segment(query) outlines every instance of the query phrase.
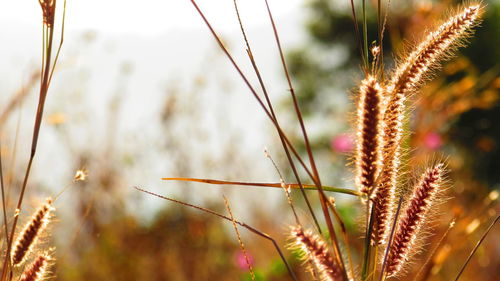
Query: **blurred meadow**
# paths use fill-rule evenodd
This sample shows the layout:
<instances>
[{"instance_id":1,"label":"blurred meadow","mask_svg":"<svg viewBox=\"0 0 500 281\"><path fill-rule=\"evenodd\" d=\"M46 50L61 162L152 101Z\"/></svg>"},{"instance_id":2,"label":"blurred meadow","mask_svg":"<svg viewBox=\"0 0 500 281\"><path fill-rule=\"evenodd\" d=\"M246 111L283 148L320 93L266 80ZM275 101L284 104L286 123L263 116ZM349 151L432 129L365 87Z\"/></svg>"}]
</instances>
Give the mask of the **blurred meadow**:
<instances>
[{"instance_id":1,"label":"blurred meadow","mask_svg":"<svg viewBox=\"0 0 500 281\"><path fill-rule=\"evenodd\" d=\"M16 207L28 164L42 76L42 14L38 1L10 1L3 5L0 53L0 144L5 226L18 217L22 226L46 197L53 197L56 211L38 250L49 249L54 257L49 280L91 280L293 280L271 242L240 226L238 236L231 221L139 191L136 187L224 214L258 229L274 239L299 280L313 280L297 250L289 250L289 226L294 224L294 215L289 208L290 199L304 225L313 229L315 224L299 190L293 190L288 199L282 188L208 184L197 182L161 180L165 178L195 178L264 183L296 182L278 134L211 34L189 0L153 1L67 1L63 44L48 90L36 154L20 211ZM431 75L432 79L412 97L406 130L410 131L403 144L408 160L402 171L412 183L429 162L446 161L449 172L443 202L430 210L434 218L418 253L399 280L452 280L482 235L499 213L500 167L500 1L484 0L483 20L464 46ZM355 93L364 75L349 1L333 0L284 1L268 0L276 26L316 163L323 185L355 190L353 159L355 144ZM238 7L252 50L283 130L304 160L308 157L308 147L304 142L264 1L238 0ZM391 2L386 24L382 65L391 70L400 54L416 41L461 2L449 0L412 0ZM249 61L233 1L198 0L198 4L252 84L260 90L258 80ZM461 280L498 280L500 273L500 226L495 225L462 273ZM355 196L330 192L349 236L353 260L362 260L365 233L362 203ZM369 45L374 47L377 36L377 1L366 1ZM54 46L60 43L63 1L58 0L56 9ZM321 213L321 200L309 192L313 211ZM2 229L2 252L8 252L9 235ZM303 168L297 172L305 184L312 184ZM75 176L76 171L85 171L85 179ZM361 12L361 1L354 1L357 11ZM326 230L322 216L319 225ZM453 219L456 226L447 228Z\"/></svg>"}]
</instances>

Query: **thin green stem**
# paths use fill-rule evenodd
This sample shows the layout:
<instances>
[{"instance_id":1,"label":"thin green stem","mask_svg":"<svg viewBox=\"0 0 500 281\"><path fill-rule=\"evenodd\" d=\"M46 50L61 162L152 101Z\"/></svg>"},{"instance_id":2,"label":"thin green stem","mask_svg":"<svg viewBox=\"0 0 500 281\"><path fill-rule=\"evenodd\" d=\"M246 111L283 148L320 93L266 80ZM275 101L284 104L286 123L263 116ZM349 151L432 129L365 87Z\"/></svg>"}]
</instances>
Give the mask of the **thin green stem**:
<instances>
[{"instance_id":1,"label":"thin green stem","mask_svg":"<svg viewBox=\"0 0 500 281\"><path fill-rule=\"evenodd\" d=\"M2 205L3 217L4 223L5 233L7 244L9 244L8 228L7 213L6 209L5 190L3 172L1 149L1 142L0 144L0 183L1 187ZM6 252L6 258L10 260L10 252Z\"/></svg>"},{"instance_id":2,"label":"thin green stem","mask_svg":"<svg viewBox=\"0 0 500 281\"><path fill-rule=\"evenodd\" d=\"M247 47L247 54L252 64L255 73L258 79L272 118L276 124L277 128L281 127L280 126L267 90L254 57L253 53L242 22L239 12L238 6L236 0L234 0L234 4L236 13L240 26L243 37ZM283 135L277 130L281 142L294 176L296 180L299 185L300 190L305 201L309 211L312 217L319 232L321 233L321 229L319 223L311 205L310 201L307 196L302 185L300 177L298 171L294 162L291 155L290 150L285 140Z\"/></svg>"},{"instance_id":3,"label":"thin green stem","mask_svg":"<svg viewBox=\"0 0 500 281\"><path fill-rule=\"evenodd\" d=\"M366 72L369 66L368 43L367 24L366 5L366 0L363 0L362 2L363 30L363 45L364 63L365 70Z\"/></svg>"},{"instance_id":4,"label":"thin green stem","mask_svg":"<svg viewBox=\"0 0 500 281\"><path fill-rule=\"evenodd\" d=\"M261 187L265 187L282 188L282 183L272 183L250 182L230 181L210 179L190 178L176 178L170 177L168 178L162 178L162 180L171 181L184 181L197 182L215 185L231 185L242 186ZM355 190L330 186L324 186L323 184L322 189L325 191L345 194L353 196L362 196L359 192ZM302 184L304 190L318 190L317 185L307 184ZM300 189L300 184L296 183L286 183L286 186L295 189Z\"/></svg>"},{"instance_id":5,"label":"thin green stem","mask_svg":"<svg viewBox=\"0 0 500 281\"><path fill-rule=\"evenodd\" d=\"M370 265L371 259L371 252L372 248L371 243L371 239L374 221L375 218L374 213L375 215L374 209L374 205L373 203L370 209L369 205L370 201L367 201L367 206L369 217L366 228L366 232L365 233L366 235L365 240L364 251L362 269L362 281L366 281L368 277L368 270Z\"/></svg>"},{"instance_id":6,"label":"thin green stem","mask_svg":"<svg viewBox=\"0 0 500 281\"><path fill-rule=\"evenodd\" d=\"M196 209L215 216L228 221L233 222L245 228L253 233L266 239L272 242L281 259L285 265L290 275L294 281L298 280L295 274L278 245L276 241L269 235L245 223L236 220L232 220L231 218L211 210L171 198L157 194L139 187L133 187L137 190L144 193L166 200L188 207Z\"/></svg>"},{"instance_id":7,"label":"thin green stem","mask_svg":"<svg viewBox=\"0 0 500 281\"><path fill-rule=\"evenodd\" d=\"M401 210L401 206L403 201L403 197L401 195L398 202L398 204L397 209L395 214L394 219L392 226L391 231L387 245L385 250L384 257L381 269L379 281L381 281L385 280L387 274L386 274L385 270L389 253L389 252L391 248L394 235L396 229L399 216Z\"/></svg>"},{"instance_id":8,"label":"thin green stem","mask_svg":"<svg viewBox=\"0 0 500 281\"><path fill-rule=\"evenodd\" d=\"M33 132L31 150L30 156L23 181L16 209L14 218L7 243L8 243L6 257L9 255L12 248L12 244L22 205L32 165L36 152L39 133L43 116L45 101L49 86L49 79L51 71L51 57L52 51L54 30L53 26L44 25L43 40L43 70L41 76L41 81L38 106L36 116ZM2 278L1 280L6 280L7 273L12 269L8 264L11 259L5 258L3 263ZM10 275L12 279L12 270Z\"/></svg>"},{"instance_id":9,"label":"thin green stem","mask_svg":"<svg viewBox=\"0 0 500 281\"><path fill-rule=\"evenodd\" d=\"M489 233L494 226L498 221L500 218L500 214L499 217L498 215L489 226L475 246L469 255L467 259L461 268L455 279L455 281L458 281L465 269L468 264L477 250Z\"/></svg>"}]
</instances>

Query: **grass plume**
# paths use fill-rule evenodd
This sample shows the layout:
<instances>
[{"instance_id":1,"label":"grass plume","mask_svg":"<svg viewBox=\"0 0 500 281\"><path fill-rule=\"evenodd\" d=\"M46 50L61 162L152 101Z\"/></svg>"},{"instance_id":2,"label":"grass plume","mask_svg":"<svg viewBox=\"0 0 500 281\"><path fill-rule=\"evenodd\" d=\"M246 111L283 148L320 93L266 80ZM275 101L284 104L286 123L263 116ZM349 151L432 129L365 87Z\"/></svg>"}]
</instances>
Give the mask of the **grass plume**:
<instances>
[{"instance_id":1,"label":"grass plume","mask_svg":"<svg viewBox=\"0 0 500 281\"><path fill-rule=\"evenodd\" d=\"M45 279L45 277L51 258L50 256L46 254L41 254L43 255L39 255L31 265L25 269L22 275L19 280L22 281L40 281Z\"/></svg>"},{"instance_id":2,"label":"grass plume","mask_svg":"<svg viewBox=\"0 0 500 281\"><path fill-rule=\"evenodd\" d=\"M24 229L20 232L16 241L13 247L11 255L12 259L12 264L15 266L22 264L25 260L35 245L40 235L45 229L49 222L50 218L51 212L54 208L52 206L52 201L49 197L44 205L39 207L39 208L34 214L29 222L25 225Z\"/></svg>"},{"instance_id":3,"label":"grass plume","mask_svg":"<svg viewBox=\"0 0 500 281\"><path fill-rule=\"evenodd\" d=\"M311 261L317 269L320 275L320 280L325 281L336 281L345 280L342 271L331 254L326 244L319 235L315 235L310 231L304 231L302 227L296 226L291 228L291 237L293 240L293 246L301 249L304 253L304 261Z\"/></svg>"},{"instance_id":4,"label":"grass plume","mask_svg":"<svg viewBox=\"0 0 500 281\"><path fill-rule=\"evenodd\" d=\"M482 8L480 4L472 4L446 21L436 30L428 34L424 40L415 48L397 68L393 76L388 85L388 87L394 94L399 93L408 93L419 86L426 74L440 59L444 58L451 53L470 32L471 28L476 25Z\"/></svg>"},{"instance_id":5,"label":"grass plume","mask_svg":"<svg viewBox=\"0 0 500 281\"><path fill-rule=\"evenodd\" d=\"M394 240L389 253L387 264L387 275L392 276L396 275L406 263L413 251L412 247L414 244L420 229L425 222L426 214L442 183L442 178L444 171L444 164L438 164L433 167L426 170L415 187L413 193L398 225L394 236Z\"/></svg>"},{"instance_id":6,"label":"grass plume","mask_svg":"<svg viewBox=\"0 0 500 281\"><path fill-rule=\"evenodd\" d=\"M383 120L383 137L382 154L384 159L382 170L378 178L375 192L373 197L375 216L376 220L372 238L377 243L382 244L386 240L392 215L391 209L394 199L401 161L401 144L403 137L403 121L405 113L405 105L406 97L400 93L396 93L389 101L385 109Z\"/></svg>"},{"instance_id":7,"label":"grass plume","mask_svg":"<svg viewBox=\"0 0 500 281\"><path fill-rule=\"evenodd\" d=\"M359 188L362 193L370 194L373 189L376 178L381 167L381 154L382 130L381 123L382 119L381 115L382 111L382 90L379 84L374 77L368 76L362 83L359 92L359 97L357 107L357 135L356 152L355 156L356 160L356 182Z\"/></svg>"}]
</instances>

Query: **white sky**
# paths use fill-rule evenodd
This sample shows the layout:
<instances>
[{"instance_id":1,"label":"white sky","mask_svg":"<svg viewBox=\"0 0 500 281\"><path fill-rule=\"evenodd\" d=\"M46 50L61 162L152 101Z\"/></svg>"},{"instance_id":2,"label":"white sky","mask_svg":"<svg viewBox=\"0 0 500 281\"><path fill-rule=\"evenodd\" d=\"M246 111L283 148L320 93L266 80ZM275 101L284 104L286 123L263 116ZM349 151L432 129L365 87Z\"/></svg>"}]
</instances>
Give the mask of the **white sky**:
<instances>
[{"instance_id":1,"label":"white sky","mask_svg":"<svg viewBox=\"0 0 500 281\"><path fill-rule=\"evenodd\" d=\"M201 20L194 8L189 0L67 0L67 16L66 25L67 29L91 30L100 32L137 33L145 35L156 35L171 29L186 28L202 28ZM0 23L8 23L10 27L14 24L33 25L40 25L41 11L37 0L19 0L2 3L2 14L0 18ZM198 4L206 14L209 19L219 30L223 29L230 30L238 27L235 23L233 0L197 0ZM268 19L265 13L265 7L264 0L239 0L240 11L247 27L268 23ZM304 0L269 0L271 8L275 17L285 14L299 5ZM62 8L63 0L57 0L58 8Z\"/></svg>"}]
</instances>

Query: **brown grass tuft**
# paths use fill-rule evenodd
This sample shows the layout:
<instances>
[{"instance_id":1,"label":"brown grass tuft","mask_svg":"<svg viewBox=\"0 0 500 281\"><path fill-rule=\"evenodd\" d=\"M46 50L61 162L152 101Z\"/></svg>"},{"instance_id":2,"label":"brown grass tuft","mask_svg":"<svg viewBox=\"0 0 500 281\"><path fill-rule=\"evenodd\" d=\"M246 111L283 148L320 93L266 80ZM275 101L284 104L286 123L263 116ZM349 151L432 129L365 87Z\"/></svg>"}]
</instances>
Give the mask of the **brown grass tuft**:
<instances>
[{"instance_id":1,"label":"brown grass tuft","mask_svg":"<svg viewBox=\"0 0 500 281\"><path fill-rule=\"evenodd\" d=\"M438 190L442 183L442 179L444 168L444 164L438 164L433 167L426 170L417 184L395 232L393 242L388 256L387 265L387 276L393 276L397 274L408 260L411 253L413 244L420 229L425 221L426 213L430 206Z\"/></svg>"},{"instance_id":2,"label":"brown grass tuft","mask_svg":"<svg viewBox=\"0 0 500 281\"><path fill-rule=\"evenodd\" d=\"M357 105L357 134L355 158L356 164L356 182L361 192L370 194L372 190L378 173L381 167L381 160L382 128L381 124L382 118L382 90L379 84L374 77L368 76L362 83L359 92L359 97Z\"/></svg>"},{"instance_id":3,"label":"brown grass tuft","mask_svg":"<svg viewBox=\"0 0 500 281\"><path fill-rule=\"evenodd\" d=\"M36 243L40 235L46 227L49 222L50 217L50 213L53 209L52 204L52 199L48 198L45 204L42 205L35 213L32 217L30 221L27 223L15 242L11 255L12 259L12 263L14 266L19 265L24 262L24 261Z\"/></svg>"},{"instance_id":4,"label":"brown grass tuft","mask_svg":"<svg viewBox=\"0 0 500 281\"><path fill-rule=\"evenodd\" d=\"M304 260L311 261L318 270L320 276L320 280L325 281L333 281L344 280L343 273L328 249L326 244L320 236L315 235L310 231L304 231L301 226L291 227L291 234L293 241L293 245L300 249L305 253Z\"/></svg>"}]
</instances>

